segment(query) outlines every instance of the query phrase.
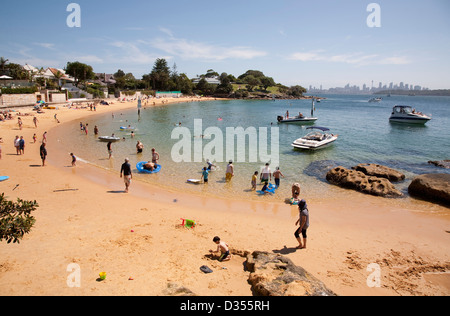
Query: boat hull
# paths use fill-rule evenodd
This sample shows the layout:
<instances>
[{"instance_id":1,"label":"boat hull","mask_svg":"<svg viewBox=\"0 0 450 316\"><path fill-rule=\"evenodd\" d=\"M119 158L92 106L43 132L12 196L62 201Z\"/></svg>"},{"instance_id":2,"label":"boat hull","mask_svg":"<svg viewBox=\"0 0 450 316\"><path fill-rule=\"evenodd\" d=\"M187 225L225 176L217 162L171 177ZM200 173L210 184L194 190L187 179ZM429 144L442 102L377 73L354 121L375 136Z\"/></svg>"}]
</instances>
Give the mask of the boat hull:
<instances>
[{"instance_id":1,"label":"boat hull","mask_svg":"<svg viewBox=\"0 0 450 316\"><path fill-rule=\"evenodd\" d=\"M297 140L291 144L291 146L297 149L304 150L316 150L325 148L330 146L339 138L336 136L331 137L333 138L328 139L325 141L317 142L309 141Z\"/></svg>"},{"instance_id":2,"label":"boat hull","mask_svg":"<svg viewBox=\"0 0 450 316\"><path fill-rule=\"evenodd\" d=\"M283 123L298 124L311 124L315 123L318 119L319 118L301 118L303 119L298 118L294 118L292 119L288 119L280 120L279 123Z\"/></svg>"},{"instance_id":3,"label":"boat hull","mask_svg":"<svg viewBox=\"0 0 450 316\"><path fill-rule=\"evenodd\" d=\"M390 122L400 123L409 124L425 124L432 119L425 117L392 117L388 120L390 120Z\"/></svg>"}]
</instances>

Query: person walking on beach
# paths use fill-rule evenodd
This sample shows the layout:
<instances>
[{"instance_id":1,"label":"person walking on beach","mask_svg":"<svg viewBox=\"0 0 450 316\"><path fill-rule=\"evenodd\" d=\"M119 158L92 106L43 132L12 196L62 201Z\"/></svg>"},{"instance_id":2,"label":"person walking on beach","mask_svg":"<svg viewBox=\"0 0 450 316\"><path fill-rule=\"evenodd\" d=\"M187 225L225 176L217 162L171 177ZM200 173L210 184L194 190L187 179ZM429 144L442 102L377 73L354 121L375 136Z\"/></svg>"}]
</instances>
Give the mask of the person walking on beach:
<instances>
[{"instance_id":1,"label":"person walking on beach","mask_svg":"<svg viewBox=\"0 0 450 316\"><path fill-rule=\"evenodd\" d=\"M77 158L76 157L72 152L70 155L72 159L72 167L75 167L76 165Z\"/></svg>"},{"instance_id":2,"label":"person walking on beach","mask_svg":"<svg viewBox=\"0 0 450 316\"><path fill-rule=\"evenodd\" d=\"M33 119L33 122L35 126L35 128L37 128L37 124L38 120L35 116Z\"/></svg>"},{"instance_id":3,"label":"person walking on beach","mask_svg":"<svg viewBox=\"0 0 450 316\"><path fill-rule=\"evenodd\" d=\"M18 135L15 137L14 144L14 145L16 149L16 154L19 155L20 153L20 148L19 150L20 143L19 145L20 139Z\"/></svg>"},{"instance_id":4,"label":"person walking on beach","mask_svg":"<svg viewBox=\"0 0 450 316\"><path fill-rule=\"evenodd\" d=\"M216 251L212 250L210 250L210 253L220 253L220 255L218 259L219 262L229 261L232 257L231 253L230 255L229 245L219 239L221 238L217 236L216 235L213 239L213 241L216 245L217 243L217 249Z\"/></svg>"},{"instance_id":5,"label":"person walking on beach","mask_svg":"<svg viewBox=\"0 0 450 316\"><path fill-rule=\"evenodd\" d=\"M231 181L231 180L234 175L234 168L233 163L230 159L228 166L227 164L226 175L226 180L227 182Z\"/></svg>"},{"instance_id":6,"label":"person walking on beach","mask_svg":"<svg viewBox=\"0 0 450 316\"><path fill-rule=\"evenodd\" d=\"M40 155L42 162L42 166L45 166L45 162L47 155L46 144L44 141L40 147Z\"/></svg>"},{"instance_id":7,"label":"person walking on beach","mask_svg":"<svg viewBox=\"0 0 450 316\"><path fill-rule=\"evenodd\" d=\"M122 164L121 169L120 175L121 179L123 177L125 185L125 193L128 193L129 187L131 183L132 177L132 175L131 166L129 162L129 158L125 158L125 162Z\"/></svg>"},{"instance_id":8,"label":"person walking on beach","mask_svg":"<svg viewBox=\"0 0 450 316\"><path fill-rule=\"evenodd\" d=\"M272 178L272 174L271 171L269 167L269 163L266 163L264 168L261 173L260 179L262 183L267 184L269 183L269 177L271 182Z\"/></svg>"},{"instance_id":9,"label":"person walking on beach","mask_svg":"<svg viewBox=\"0 0 450 316\"><path fill-rule=\"evenodd\" d=\"M299 227L295 232L294 234L299 244L300 245L296 248L299 249L304 249L306 248L307 238L307 230L309 227L309 213L306 202L305 200L301 200L298 206L299 210L299 218L296 223L295 225L299 225ZM300 236L300 232L302 234L303 238L303 244Z\"/></svg>"},{"instance_id":10,"label":"person walking on beach","mask_svg":"<svg viewBox=\"0 0 450 316\"><path fill-rule=\"evenodd\" d=\"M281 168L277 167L275 172L273 174L275 182L275 184L278 188L280 185L280 177L283 177L284 179L284 176L280 170L280 169Z\"/></svg>"},{"instance_id":11,"label":"person walking on beach","mask_svg":"<svg viewBox=\"0 0 450 316\"><path fill-rule=\"evenodd\" d=\"M19 142L19 151L22 156L24 153L25 141L23 137L24 136L21 136Z\"/></svg>"}]
</instances>

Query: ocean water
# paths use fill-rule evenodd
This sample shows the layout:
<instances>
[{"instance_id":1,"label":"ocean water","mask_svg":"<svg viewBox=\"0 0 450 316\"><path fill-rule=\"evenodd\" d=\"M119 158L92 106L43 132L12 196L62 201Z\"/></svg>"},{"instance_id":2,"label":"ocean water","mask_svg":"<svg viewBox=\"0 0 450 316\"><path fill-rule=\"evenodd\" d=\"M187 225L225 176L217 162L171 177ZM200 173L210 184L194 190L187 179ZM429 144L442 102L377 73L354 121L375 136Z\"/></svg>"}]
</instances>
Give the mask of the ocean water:
<instances>
[{"instance_id":1,"label":"ocean water","mask_svg":"<svg viewBox=\"0 0 450 316\"><path fill-rule=\"evenodd\" d=\"M133 167L140 161L151 160L151 148L155 147L161 158L162 172L152 175L136 174L136 179L200 194L251 199L282 199L290 197L291 184L298 181L302 186L302 195L312 199L340 194L343 190L326 183L325 174L331 168L339 165L349 168L360 163L378 163L404 172L408 178L395 186L407 195L407 187L415 176L424 173L446 173L450 171L429 165L427 161L450 159L450 97L393 96L384 98L381 103L368 103L371 96L323 95L326 99L315 105L317 121L315 125L329 128L340 137L332 146L313 152L295 150L291 146L292 141L307 134L306 126L277 123L277 116L285 114L287 110L293 115L299 112L309 116L311 108L311 100L298 100L254 101L242 100L182 103L168 106L142 109L138 118L137 109L92 117L82 123L88 123L89 135L82 133L78 122L58 131L58 138L67 152L72 152L83 161L107 170L118 172L125 157L129 157ZM271 154L271 134L279 131L279 162L270 166L272 170L279 166L284 176L280 188L274 197L261 197L250 189L251 176L256 171L260 171L264 165L258 147L247 138L245 147L232 152L234 156L235 176L229 184L224 179L228 158L226 148L226 132L229 127L267 129L268 150L261 152ZM192 149L200 143L202 149L216 141L216 134L209 135L204 131L209 127L217 128L223 133L224 153L219 162L213 162L219 169L210 173L209 185L195 185L187 183L186 179L200 179L202 168L209 157L201 157L203 162L174 162L172 151L181 139L171 137L179 122L190 134L190 139L185 143L191 143ZM426 114L431 114L433 119L425 125L418 126L388 122L393 107L398 104L409 105ZM93 134L94 125L99 126L100 136L108 136L113 133L125 139L113 145L113 159L109 160L105 142L99 141ZM137 128L133 139L128 131L121 131L120 127L130 125ZM249 148L258 148L257 162L250 161ZM138 155L135 147L138 139L145 145L144 152ZM238 153L245 152L245 162L236 162ZM201 118L202 130L197 131L194 123ZM258 133L258 141L265 140L264 134ZM189 159L194 160L195 156L191 154ZM201 134L207 135L200 139Z\"/></svg>"}]
</instances>

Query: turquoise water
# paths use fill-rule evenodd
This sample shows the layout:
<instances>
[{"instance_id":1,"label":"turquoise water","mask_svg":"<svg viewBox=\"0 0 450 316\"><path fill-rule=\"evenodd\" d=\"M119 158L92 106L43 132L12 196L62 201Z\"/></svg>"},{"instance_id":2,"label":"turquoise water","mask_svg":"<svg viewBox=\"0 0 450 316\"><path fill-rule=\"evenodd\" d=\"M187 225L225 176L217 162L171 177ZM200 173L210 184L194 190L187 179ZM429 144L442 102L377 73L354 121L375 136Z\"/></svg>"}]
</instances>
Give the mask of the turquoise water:
<instances>
[{"instance_id":1,"label":"turquoise water","mask_svg":"<svg viewBox=\"0 0 450 316\"><path fill-rule=\"evenodd\" d=\"M65 130L65 135L60 135L68 152L73 152L81 159L102 168L118 171L125 157L129 157L134 167L138 161L151 160L151 148L155 147L161 157L162 171L156 175L136 175L141 180L198 193L258 199L257 194L250 191L251 175L263 167L264 161L249 162L248 149L250 145L247 139L246 162L235 162L235 176L231 183L225 183L224 178L228 157L223 156L222 162L215 163L219 169L211 173L208 186L187 184L186 179L200 179L204 162L173 162L171 150L180 139L171 139L171 134L179 122L191 132L191 143L194 148L194 141L202 141L202 148L213 141L215 137L195 138L194 127L194 120L202 119L203 132L207 127L217 127L226 135L226 127L243 127L268 128L269 155L271 128L279 128L279 163L270 166L273 171L278 165L285 177L275 198L289 197L291 183L300 182L306 195L311 198L317 198L326 194L337 194L338 189L326 183L325 174L329 168L339 165L349 167L362 163L378 163L403 171L408 179L396 186L405 193L411 179L418 174L450 171L429 165L427 161L450 159L450 97L386 96L381 103L368 103L371 96L323 95L328 98L317 104L315 116L319 118L315 125L329 127L334 134L339 134L339 139L330 147L312 152L294 150L290 145L296 139L307 133L306 126L286 124L277 124L276 118L288 110L292 115L299 112L310 115L311 100L249 101L245 100L183 103L162 107L142 109L140 119L137 114L137 109L90 118L84 122L89 124L89 136L84 135L77 124ZM396 104L409 105L426 114L431 114L433 119L424 126L405 125L390 123L389 118L392 108ZM94 124L99 126L100 136L115 134L116 136L125 137L124 141L113 144L113 159L109 161L105 143L99 142L93 135ZM136 126L135 137L131 139L130 132L120 131L120 126ZM135 148L137 140L142 141L145 147L143 154L138 155Z\"/></svg>"}]
</instances>

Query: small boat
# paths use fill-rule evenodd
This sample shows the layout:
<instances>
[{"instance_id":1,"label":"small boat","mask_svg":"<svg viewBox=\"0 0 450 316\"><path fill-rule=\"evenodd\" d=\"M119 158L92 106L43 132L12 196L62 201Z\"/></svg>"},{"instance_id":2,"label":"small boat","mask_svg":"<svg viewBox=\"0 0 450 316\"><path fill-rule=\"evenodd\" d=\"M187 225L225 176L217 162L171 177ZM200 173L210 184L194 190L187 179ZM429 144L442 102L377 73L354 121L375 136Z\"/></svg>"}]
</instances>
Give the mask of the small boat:
<instances>
[{"instance_id":1,"label":"small boat","mask_svg":"<svg viewBox=\"0 0 450 316\"><path fill-rule=\"evenodd\" d=\"M338 135L336 135L329 133L330 129L325 127L314 126L306 128L309 130L313 130L305 136L294 141L291 146L298 149L310 150L314 150L324 148L330 145L338 139Z\"/></svg>"},{"instance_id":2,"label":"small boat","mask_svg":"<svg viewBox=\"0 0 450 316\"><path fill-rule=\"evenodd\" d=\"M318 119L319 118L314 117L314 113L315 109L314 103L315 99L313 97L312 102L311 113L311 117L307 117L300 113L299 114L299 115L294 117L290 117L286 116L287 117L282 116L278 116L277 119L278 123L286 123L305 124L311 124L315 123Z\"/></svg>"},{"instance_id":3,"label":"small boat","mask_svg":"<svg viewBox=\"0 0 450 316\"><path fill-rule=\"evenodd\" d=\"M420 112L418 112L410 106L402 105L396 105L393 109L390 119L390 122L406 123L411 124L424 124L431 120L431 117L424 114Z\"/></svg>"},{"instance_id":4,"label":"small boat","mask_svg":"<svg viewBox=\"0 0 450 316\"><path fill-rule=\"evenodd\" d=\"M105 142L116 142L121 140L121 138L113 136L102 136L98 137L99 140Z\"/></svg>"},{"instance_id":5,"label":"small boat","mask_svg":"<svg viewBox=\"0 0 450 316\"><path fill-rule=\"evenodd\" d=\"M368 102L372 103L373 102L381 102L382 100L382 98L378 97L380 98L373 98L368 101Z\"/></svg>"}]
</instances>

